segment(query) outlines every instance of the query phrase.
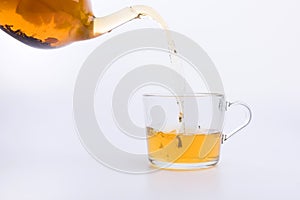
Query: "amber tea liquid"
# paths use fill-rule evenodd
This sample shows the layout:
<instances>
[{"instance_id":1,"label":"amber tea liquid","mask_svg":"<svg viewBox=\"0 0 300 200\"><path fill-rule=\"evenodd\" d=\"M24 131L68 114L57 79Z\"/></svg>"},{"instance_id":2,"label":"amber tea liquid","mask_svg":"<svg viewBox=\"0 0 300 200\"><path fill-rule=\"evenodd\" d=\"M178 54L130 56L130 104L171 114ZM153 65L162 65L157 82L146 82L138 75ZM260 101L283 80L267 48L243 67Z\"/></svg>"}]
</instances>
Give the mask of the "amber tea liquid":
<instances>
[{"instance_id":1,"label":"amber tea liquid","mask_svg":"<svg viewBox=\"0 0 300 200\"><path fill-rule=\"evenodd\" d=\"M183 164L200 163L208 163L210 162L216 164L219 158L220 147L221 143L221 134L218 132L206 134L202 133L190 134L179 134L175 131L169 132L165 132L155 131L151 128L147 128L148 140L148 146L149 158L151 162L155 165L159 162L164 163Z\"/></svg>"},{"instance_id":2,"label":"amber tea liquid","mask_svg":"<svg viewBox=\"0 0 300 200\"><path fill-rule=\"evenodd\" d=\"M78 0L79 1L69 0L0 0L0 28L15 38L28 45L40 48L48 48L62 46L74 41L87 39L93 36L93 15L88 1Z\"/></svg>"},{"instance_id":3,"label":"amber tea liquid","mask_svg":"<svg viewBox=\"0 0 300 200\"><path fill-rule=\"evenodd\" d=\"M60 47L74 42L93 38L108 32L117 27L133 19L148 16L160 24L162 28L167 29L166 23L164 21L156 11L149 7L145 6L133 6L120 10L121 12L105 17L96 18L93 13L90 6L89 0L0 0L0 28L11 36L28 45L39 48L51 48Z\"/></svg>"}]
</instances>

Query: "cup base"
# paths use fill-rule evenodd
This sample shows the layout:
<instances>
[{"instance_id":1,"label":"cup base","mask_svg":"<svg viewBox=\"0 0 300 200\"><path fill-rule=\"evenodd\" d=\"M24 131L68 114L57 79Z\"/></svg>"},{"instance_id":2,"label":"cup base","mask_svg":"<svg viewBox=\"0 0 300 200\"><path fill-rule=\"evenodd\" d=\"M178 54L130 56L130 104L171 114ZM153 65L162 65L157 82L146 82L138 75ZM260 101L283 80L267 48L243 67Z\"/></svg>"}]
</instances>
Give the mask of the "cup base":
<instances>
[{"instance_id":1,"label":"cup base","mask_svg":"<svg viewBox=\"0 0 300 200\"><path fill-rule=\"evenodd\" d=\"M149 160L152 165L153 166L160 169L173 170L190 170L205 169L210 168L214 166L218 163L218 160L211 161L207 162L195 163L171 163L149 159Z\"/></svg>"}]
</instances>

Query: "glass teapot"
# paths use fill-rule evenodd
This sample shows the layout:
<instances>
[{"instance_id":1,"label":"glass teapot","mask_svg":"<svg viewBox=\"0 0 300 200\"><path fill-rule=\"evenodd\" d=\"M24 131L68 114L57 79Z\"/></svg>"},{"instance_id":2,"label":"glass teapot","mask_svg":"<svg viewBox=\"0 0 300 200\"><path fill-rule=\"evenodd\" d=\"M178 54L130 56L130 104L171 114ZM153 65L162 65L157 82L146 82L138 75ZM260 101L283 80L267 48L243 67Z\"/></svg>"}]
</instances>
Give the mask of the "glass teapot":
<instances>
[{"instance_id":1,"label":"glass teapot","mask_svg":"<svg viewBox=\"0 0 300 200\"><path fill-rule=\"evenodd\" d=\"M89 0L0 0L0 28L11 36L28 45L39 48L54 48L63 46L71 43L96 37L108 32L117 27L127 22L145 15L151 16L153 18L160 18L158 14L151 8L146 6L132 6L121 10L108 16L98 18L94 17ZM158 19L158 21L162 21L162 19Z\"/></svg>"}]
</instances>

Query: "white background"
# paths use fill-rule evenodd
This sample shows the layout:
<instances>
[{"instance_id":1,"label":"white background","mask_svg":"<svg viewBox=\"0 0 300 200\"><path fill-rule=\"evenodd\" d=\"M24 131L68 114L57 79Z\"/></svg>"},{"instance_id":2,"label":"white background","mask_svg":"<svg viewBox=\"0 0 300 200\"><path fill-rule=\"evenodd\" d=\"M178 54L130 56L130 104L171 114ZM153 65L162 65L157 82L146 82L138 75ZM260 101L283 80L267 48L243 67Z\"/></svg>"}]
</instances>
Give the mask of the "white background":
<instances>
[{"instance_id":1,"label":"white background","mask_svg":"<svg viewBox=\"0 0 300 200\"><path fill-rule=\"evenodd\" d=\"M132 175L119 173L106 168L94 160L81 145L76 132L72 111L72 97L76 77L84 60L101 43L119 33L137 28L158 26L149 20L131 22L107 35L93 40L81 42L56 50L41 50L28 47L18 42L4 33L0 31L0 68L0 200L71 199L184 199L299 199L300 169L299 153L300 149L300 138L298 128L300 107L299 80L300 29L299 25L300 13L300 3L296 0L272 0L184 1L116 1L99 1L93 0L94 15L104 15L131 4L145 4L153 7L165 18L171 29L186 35L201 45L213 60L221 74L227 98L231 100L243 100L253 108L253 120L250 126L223 146L221 162L217 167L207 170L188 172L163 171L146 175Z\"/></svg>"}]
</instances>

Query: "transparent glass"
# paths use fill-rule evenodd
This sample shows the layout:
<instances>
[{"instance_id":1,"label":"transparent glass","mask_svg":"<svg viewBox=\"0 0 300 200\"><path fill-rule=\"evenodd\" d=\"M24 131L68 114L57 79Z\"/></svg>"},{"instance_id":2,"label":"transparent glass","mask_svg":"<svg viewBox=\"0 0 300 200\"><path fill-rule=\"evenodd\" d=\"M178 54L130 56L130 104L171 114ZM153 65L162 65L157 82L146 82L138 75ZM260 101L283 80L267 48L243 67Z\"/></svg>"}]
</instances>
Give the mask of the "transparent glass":
<instances>
[{"instance_id":1,"label":"transparent glass","mask_svg":"<svg viewBox=\"0 0 300 200\"><path fill-rule=\"evenodd\" d=\"M89 39L102 35L125 23L142 16L149 16L166 28L163 20L156 11L149 7L140 5L125 8L107 16L101 17L95 17L92 11L89 0L0 0L0 29L22 42L33 47L46 49L59 47L67 45L73 42Z\"/></svg>"},{"instance_id":2,"label":"transparent glass","mask_svg":"<svg viewBox=\"0 0 300 200\"><path fill-rule=\"evenodd\" d=\"M174 95L166 95L154 94L144 95L143 99L145 107L145 116L147 135L147 139L149 160L152 165L159 168L172 169L192 169L205 168L216 165L219 161L220 155L221 144L237 132L249 124L252 116L250 108L246 105L239 102L231 103L227 102L223 94L205 93L178 96ZM223 134L223 126L225 113L230 106L237 105L243 106L247 110L249 114L243 125L236 130L229 134Z\"/></svg>"}]
</instances>

